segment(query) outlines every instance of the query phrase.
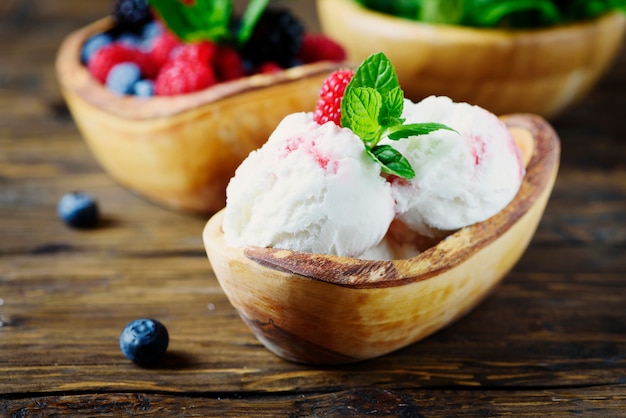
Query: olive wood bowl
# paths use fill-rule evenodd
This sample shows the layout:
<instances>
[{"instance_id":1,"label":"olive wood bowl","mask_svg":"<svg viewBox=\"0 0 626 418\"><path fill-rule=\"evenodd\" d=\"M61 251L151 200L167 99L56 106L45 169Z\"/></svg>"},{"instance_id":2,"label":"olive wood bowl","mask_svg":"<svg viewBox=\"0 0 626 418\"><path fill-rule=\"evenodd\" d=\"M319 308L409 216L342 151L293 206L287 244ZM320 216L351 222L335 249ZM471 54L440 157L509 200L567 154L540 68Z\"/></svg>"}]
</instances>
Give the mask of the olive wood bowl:
<instances>
[{"instance_id":1,"label":"olive wood bowl","mask_svg":"<svg viewBox=\"0 0 626 418\"><path fill-rule=\"evenodd\" d=\"M458 102L467 102L481 106L499 115L513 113L532 113L547 117L556 116L567 107L583 98L611 65L622 44L626 30L626 14L614 12L592 20L549 28L529 30L508 30L441 25L431 25L368 10L353 0L316 0L321 29L343 45L351 62L360 62L374 52L384 52L394 64L406 96L416 102L430 95L445 95Z\"/></svg>"},{"instance_id":2,"label":"olive wood bowl","mask_svg":"<svg viewBox=\"0 0 626 418\"><path fill-rule=\"evenodd\" d=\"M522 255L534 234L550 195L557 174L560 155L560 140L550 125L540 116L519 114L502 117L524 154L527 171L518 194L506 208L488 220L459 230L413 258L389 261L367 260L260 247L229 247L225 242L222 229L223 210L214 215L207 223L203 232L203 240L211 266L228 299L254 334L269 350L282 358L296 362L314 364L338 364L356 362L380 356L416 342L452 323L477 305L511 269Z\"/></svg>"},{"instance_id":3,"label":"olive wood bowl","mask_svg":"<svg viewBox=\"0 0 626 418\"><path fill-rule=\"evenodd\" d=\"M177 96L141 98L117 95L111 92L91 76L80 60L81 45L92 35L106 30L112 26L111 18L104 18L68 35L61 45L57 55L56 71L62 93L80 131L93 154L110 176L121 184L155 202L171 208L198 213L213 213L225 206L225 189L236 168L250 152L263 144L283 117L290 113L313 110L320 87L328 74L339 67L338 63L323 62L304 65L273 74L260 74L216 85L199 92Z\"/></svg>"}]
</instances>

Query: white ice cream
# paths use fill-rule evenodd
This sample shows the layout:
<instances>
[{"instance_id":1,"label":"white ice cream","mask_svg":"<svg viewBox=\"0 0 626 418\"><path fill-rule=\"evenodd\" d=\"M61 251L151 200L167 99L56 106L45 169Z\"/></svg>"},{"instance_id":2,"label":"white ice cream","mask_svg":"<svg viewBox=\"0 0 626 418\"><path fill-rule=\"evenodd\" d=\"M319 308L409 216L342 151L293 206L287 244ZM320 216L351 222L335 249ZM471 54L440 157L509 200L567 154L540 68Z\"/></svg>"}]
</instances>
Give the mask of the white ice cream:
<instances>
[{"instance_id":1,"label":"white ice cream","mask_svg":"<svg viewBox=\"0 0 626 418\"><path fill-rule=\"evenodd\" d=\"M443 236L441 231L452 231L487 219L503 209L513 198L519 189L524 173L519 151L506 127L496 116L481 108L464 103L455 103L445 97L430 97L418 103L406 100L403 115L407 123L440 122L456 130L439 130L429 134L395 141L385 140L407 157L417 175L411 181L381 174L380 167L366 154L363 143L351 130L328 123L321 126L314 122L310 113L297 113L285 117L263 147L251 153L237 170L227 189L227 204L223 224L226 241L233 246L261 246L353 257L383 259L411 257ZM390 234L385 236L395 218Z\"/></svg>"},{"instance_id":2,"label":"white ice cream","mask_svg":"<svg viewBox=\"0 0 626 418\"><path fill-rule=\"evenodd\" d=\"M233 246L250 245L347 256L357 256L381 241L395 215L390 185L380 174L380 167L367 156L362 142L353 132L330 123L319 126L309 113L295 113L284 118L263 147L251 153L236 171L227 188L227 203L223 224L226 241Z\"/></svg>"},{"instance_id":3,"label":"white ice cream","mask_svg":"<svg viewBox=\"0 0 626 418\"><path fill-rule=\"evenodd\" d=\"M455 103L449 98L431 96L418 103L405 100L403 116L407 123L438 122L446 125L457 131L439 130L426 135L388 142L402 153L410 162L417 175L411 181L395 178L391 179L393 195L397 203L396 209L399 218L412 229L426 235L432 235L434 230L455 230L487 219L502 210L516 195L524 175L524 170L519 151L505 125L493 114L479 107L463 103Z\"/></svg>"}]
</instances>

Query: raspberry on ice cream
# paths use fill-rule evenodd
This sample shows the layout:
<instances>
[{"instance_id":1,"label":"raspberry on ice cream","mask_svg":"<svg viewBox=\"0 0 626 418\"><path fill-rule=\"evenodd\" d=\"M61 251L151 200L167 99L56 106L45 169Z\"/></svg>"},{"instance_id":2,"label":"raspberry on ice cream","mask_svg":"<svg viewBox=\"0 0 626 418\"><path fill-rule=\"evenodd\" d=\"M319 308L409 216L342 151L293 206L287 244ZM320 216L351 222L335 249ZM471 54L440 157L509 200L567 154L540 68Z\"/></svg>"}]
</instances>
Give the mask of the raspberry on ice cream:
<instances>
[{"instance_id":1,"label":"raspberry on ice cream","mask_svg":"<svg viewBox=\"0 0 626 418\"><path fill-rule=\"evenodd\" d=\"M416 173L412 180L392 179L392 192L396 200L398 217L410 228L422 234L432 235L433 230L455 230L487 219L503 209L516 195L525 173L519 151L505 125L493 114L479 107L464 103L455 103L450 98L431 96L417 103L405 100L403 116L409 123L434 122L445 124L456 131L440 130L425 135L392 142L394 146L409 160Z\"/></svg>"},{"instance_id":2,"label":"raspberry on ice cream","mask_svg":"<svg viewBox=\"0 0 626 418\"><path fill-rule=\"evenodd\" d=\"M223 228L226 240L232 246L248 245L289 249L314 253L356 256L381 241L394 216L394 203L389 184L380 174L380 167L369 158L360 139L351 131L331 123L320 125L313 121L312 113L296 113L285 117L263 147L251 153L236 171L227 188L227 204L224 217Z\"/></svg>"}]
</instances>

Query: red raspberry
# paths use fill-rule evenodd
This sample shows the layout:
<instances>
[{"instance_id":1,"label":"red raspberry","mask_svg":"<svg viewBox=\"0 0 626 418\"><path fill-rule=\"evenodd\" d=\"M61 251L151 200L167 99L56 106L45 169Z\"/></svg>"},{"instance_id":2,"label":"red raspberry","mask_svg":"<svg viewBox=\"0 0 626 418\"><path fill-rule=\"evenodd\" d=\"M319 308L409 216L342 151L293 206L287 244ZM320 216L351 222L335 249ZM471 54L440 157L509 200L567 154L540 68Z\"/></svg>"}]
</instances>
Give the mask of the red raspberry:
<instances>
[{"instance_id":1,"label":"red raspberry","mask_svg":"<svg viewBox=\"0 0 626 418\"><path fill-rule=\"evenodd\" d=\"M325 80L320 90L318 99L313 118L315 122L321 125L330 121L341 127L341 102L347 86L354 75L354 70L338 70L330 74Z\"/></svg>"},{"instance_id":2,"label":"red raspberry","mask_svg":"<svg viewBox=\"0 0 626 418\"><path fill-rule=\"evenodd\" d=\"M92 75L96 79L104 85L108 74L111 68L117 64L125 62L133 62L133 58L134 54L133 50L129 47L120 43L113 43L103 47L94 53L88 64L88 70Z\"/></svg>"},{"instance_id":3,"label":"red raspberry","mask_svg":"<svg viewBox=\"0 0 626 418\"><path fill-rule=\"evenodd\" d=\"M161 96L169 96L194 92L209 87L217 82L214 72L210 65L195 59L187 59L176 57L166 63L161 69L155 81L155 94Z\"/></svg>"},{"instance_id":4,"label":"red raspberry","mask_svg":"<svg viewBox=\"0 0 626 418\"><path fill-rule=\"evenodd\" d=\"M139 50L135 49L131 58L130 61L138 65L141 71L142 77L149 79L154 79L157 75L161 67L155 63L152 56L148 53L143 52Z\"/></svg>"},{"instance_id":5,"label":"red raspberry","mask_svg":"<svg viewBox=\"0 0 626 418\"><path fill-rule=\"evenodd\" d=\"M169 59L171 54L174 49L183 44L175 35L165 29L161 34L156 37L153 42L152 47L149 53L154 65L158 68L162 67Z\"/></svg>"},{"instance_id":6,"label":"red raspberry","mask_svg":"<svg viewBox=\"0 0 626 418\"><path fill-rule=\"evenodd\" d=\"M271 62L262 63L258 68L256 68L254 72L256 73L267 74L277 73L278 72L283 71L283 69L278 63L269 61Z\"/></svg>"},{"instance_id":7,"label":"red raspberry","mask_svg":"<svg viewBox=\"0 0 626 418\"><path fill-rule=\"evenodd\" d=\"M108 74L112 67L120 63L129 62L137 64L139 67L143 76L147 78L152 78L156 76L158 69L151 57L151 56L133 47L117 42L108 45L97 51L89 62L88 67L89 72L98 80L104 84Z\"/></svg>"},{"instance_id":8,"label":"red raspberry","mask_svg":"<svg viewBox=\"0 0 626 418\"><path fill-rule=\"evenodd\" d=\"M242 59L238 52L234 49L230 47L222 45L217 48L217 53L214 58L213 65L217 77L220 82L234 80L245 76L245 71Z\"/></svg>"},{"instance_id":9,"label":"red raspberry","mask_svg":"<svg viewBox=\"0 0 626 418\"><path fill-rule=\"evenodd\" d=\"M328 61L341 62L346 59L346 53L344 48L339 44L327 36L319 34L306 33L303 38L303 42L299 54L300 60L304 63L311 63L319 61Z\"/></svg>"},{"instance_id":10,"label":"red raspberry","mask_svg":"<svg viewBox=\"0 0 626 418\"><path fill-rule=\"evenodd\" d=\"M193 60L197 60L211 65L217 52L217 48L215 44L209 41L194 42L196 43L184 44L176 54L176 58L185 60L189 59Z\"/></svg>"}]
</instances>

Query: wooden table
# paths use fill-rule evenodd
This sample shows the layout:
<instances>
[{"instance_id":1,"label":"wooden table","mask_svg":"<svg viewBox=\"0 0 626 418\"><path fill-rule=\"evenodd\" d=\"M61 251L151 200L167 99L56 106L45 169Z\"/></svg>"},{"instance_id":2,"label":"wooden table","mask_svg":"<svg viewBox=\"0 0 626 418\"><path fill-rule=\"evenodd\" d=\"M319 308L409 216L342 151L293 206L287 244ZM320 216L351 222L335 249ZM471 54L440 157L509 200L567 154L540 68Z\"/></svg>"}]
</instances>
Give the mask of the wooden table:
<instances>
[{"instance_id":1,"label":"wooden table","mask_svg":"<svg viewBox=\"0 0 626 418\"><path fill-rule=\"evenodd\" d=\"M445 416L626 416L626 71L626 48L608 74L588 98L553 121L563 143L562 166L554 192L536 236L518 265L476 310L452 326L419 343L378 359L350 366L326 368L297 365L273 356L253 337L225 297L213 275L200 238L206 217L185 215L158 207L112 182L88 151L59 93L53 67L56 50L65 34L109 12L110 0L3 0L0 4L0 358L0 416L82 415L221 416ZM159 318L168 327L171 338L169 353L157 369L142 369L122 357L117 340L127 321L144 316ZM56 203L64 193L77 189L95 193L103 213L103 224L95 230L73 230L56 218ZM315 26L313 9L308 1L292 3L301 10Z\"/></svg>"}]
</instances>

